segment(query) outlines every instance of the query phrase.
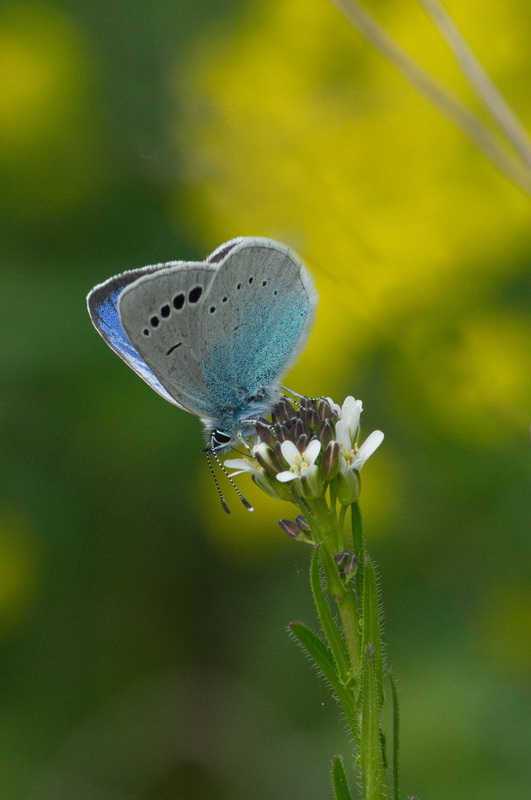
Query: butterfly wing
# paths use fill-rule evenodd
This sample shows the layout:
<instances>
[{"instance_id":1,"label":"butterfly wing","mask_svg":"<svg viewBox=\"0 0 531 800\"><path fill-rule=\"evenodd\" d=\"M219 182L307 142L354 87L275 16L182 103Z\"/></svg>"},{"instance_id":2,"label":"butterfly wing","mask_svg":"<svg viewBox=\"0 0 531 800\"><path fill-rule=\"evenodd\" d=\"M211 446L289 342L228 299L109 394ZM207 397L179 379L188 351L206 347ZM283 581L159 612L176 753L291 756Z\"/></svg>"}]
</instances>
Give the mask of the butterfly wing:
<instances>
[{"instance_id":1,"label":"butterfly wing","mask_svg":"<svg viewBox=\"0 0 531 800\"><path fill-rule=\"evenodd\" d=\"M276 386L295 359L306 341L315 314L317 295L309 274L300 261L289 248L272 240L256 237L237 239L221 261L205 303L209 310L204 316L201 334L203 374L210 393L215 399L218 417L223 409L233 408L235 418L250 412L243 405L259 393L262 387Z\"/></svg>"},{"instance_id":2,"label":"butterfly wing","mask_svg":"<svg viewBox=\"0 0 531 800\"><path fill-rule=\"evenodd\" d=\"M109 346L144 380L165 399L177 406L181 406L166 390L158 380L132 344L123 327L118 310L118 301L125 288L141 278L154 273L171 265L168 264L158 264L122 273L95 287L89 294L87 298L87 305L91 319L96 329Z\"/></svg>"},{"instance_id":3,"label":"butterfly wing","mask_svg":"<svg viewBox=\"0 0 531 800\"><path fill-rule=\"evenodd\" d=\"M218 264L180 262L141 277L124 289L118 300L118 310L124 330L138 353L165 390L177 404L200 417L210 417L213 412L209 389L204 380L199 333L206 295L218 268Z\"/></svg>"},{"instance_id":4,"label":"butterfly wing","mask_svg":"<svg viewBox=\"0 0 531 800\"><path fill-rule=\"evenodd\" d=\"M311 279L302 264L287 247L267 239L250 237L233 240L221 246L203 263L177 262L143 274L123 288L116 302L122 328L134 351L172 402L201 417L212 421L223 420L229 428L236 427L238 420L252 412L252 398L259 395L262 388L275 386L295 358L306 339L314 316L317 299Z\"/></svg>"}]
</instances>

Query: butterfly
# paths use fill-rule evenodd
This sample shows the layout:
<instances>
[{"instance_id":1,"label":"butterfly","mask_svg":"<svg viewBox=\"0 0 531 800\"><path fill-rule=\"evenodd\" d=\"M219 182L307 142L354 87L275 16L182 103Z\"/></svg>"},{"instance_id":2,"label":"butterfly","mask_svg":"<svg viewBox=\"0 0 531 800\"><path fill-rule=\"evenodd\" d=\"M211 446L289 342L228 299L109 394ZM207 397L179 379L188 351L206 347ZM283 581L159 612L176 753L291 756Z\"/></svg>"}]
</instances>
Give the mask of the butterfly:
<instances>
[{"instance_id":1,"label":"butterfly","mask_svg":"<svg viewBox=\"0 0 531 800\"><path fill-rule=\"evenodd\" d=\"M315 315L317 296L310 274L291 250L280 242L258 237L240 237L221 245L203 262L176 261L148 266L119 274L92 289L87 298L89 314L96 329L111 348L160 395L173 404L199 417L204 425L208 451L214 454L228 450L238 441L252 432L256 418L266 416L280 396L279 382L304 345Z\"/></svg>"}]
</instances>

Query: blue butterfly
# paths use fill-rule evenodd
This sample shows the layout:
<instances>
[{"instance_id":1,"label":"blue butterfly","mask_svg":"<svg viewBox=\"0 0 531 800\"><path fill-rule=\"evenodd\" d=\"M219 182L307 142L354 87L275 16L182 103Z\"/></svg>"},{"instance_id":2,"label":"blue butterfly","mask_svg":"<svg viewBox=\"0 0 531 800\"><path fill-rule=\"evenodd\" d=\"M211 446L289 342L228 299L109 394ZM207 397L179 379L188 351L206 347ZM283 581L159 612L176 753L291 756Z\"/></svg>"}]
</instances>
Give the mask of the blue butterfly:
<instances>
[{"instance_id":1,"label":"blue butterfly","mask_svg":"<svg viewBox=\"0 0 531 800\"><path fill-rule=\"evenodd\" d=\"M221 245L203 262L180 261L154 265L122 273L95 287L88 295L87 302L93 324L110 347L142 378L166 400L200 418L204 425L208 450L213 454L230 449L239 439L251 434L256 418L268 414L280 395L279 382L305 343L315 314L317 296L310 275L296 256L284 245L266 238L241 237Z\"/></svg>"}]
</instances>

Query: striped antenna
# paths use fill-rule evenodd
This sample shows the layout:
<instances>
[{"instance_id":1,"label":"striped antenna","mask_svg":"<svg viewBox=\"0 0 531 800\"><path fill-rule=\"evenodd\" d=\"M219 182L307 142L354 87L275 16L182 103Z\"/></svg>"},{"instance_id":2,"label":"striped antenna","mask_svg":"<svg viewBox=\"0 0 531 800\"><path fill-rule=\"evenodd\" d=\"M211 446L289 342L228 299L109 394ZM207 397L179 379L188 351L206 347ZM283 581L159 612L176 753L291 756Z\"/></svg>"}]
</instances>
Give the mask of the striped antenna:
<instances>
[{"instance_id":1,"label":"striped antenna","mask_svg":"<svg viewBox=\"0 0 531 800\"><path fill-rule=\"evenodd\" d=\"M211 457L214 459L222 472L228 480L232 487L235 491L245 508L249 511L254 511L254 509L245 498L221 462L215 449L211 446L203 451L206 455L209 468L217 489L221 504L226 513L231 513L223 495L211 462Z\"/></svg>"}]
</instances>

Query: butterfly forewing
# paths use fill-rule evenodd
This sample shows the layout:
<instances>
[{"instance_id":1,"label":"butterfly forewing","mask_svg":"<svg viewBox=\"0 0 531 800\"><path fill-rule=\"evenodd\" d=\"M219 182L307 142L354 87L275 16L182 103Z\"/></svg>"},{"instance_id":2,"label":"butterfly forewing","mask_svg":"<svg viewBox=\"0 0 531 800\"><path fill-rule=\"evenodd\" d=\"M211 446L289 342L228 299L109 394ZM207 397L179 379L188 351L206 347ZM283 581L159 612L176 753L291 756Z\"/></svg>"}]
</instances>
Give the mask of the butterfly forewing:
<instances>
[{"instance_id":1,"label":"butterfly forewing","mask_svg":"<svg viewBox=\"0 0 531 800\"><path fill-rule=\"evenodd\" d=\"M158 264L122 273L95 287L89 294L87 300L88 309L92 322L102 337L113 350L142 378L156 391L167 400L176 405L180 405L164 388L132 344L124 329L118 310L118 301L124 289L141 278L154 273L169 266L169 264Z\"/></svg>"},{"instance_id":2,"label":"butterfly forewing","mask_svg":"<svg viewBox=\"0 0 531 800\"><path fill-rule=\"evenodd\" d=\"M218 265L184 263L146 276L124 290L119 300L119 311L125 331L136 349L162 384L171 397L187 410L199 416L211 417L210 393L204 379L201 357L201 340L199 334L206 296Z\"/></svg>"}]
</instances>

